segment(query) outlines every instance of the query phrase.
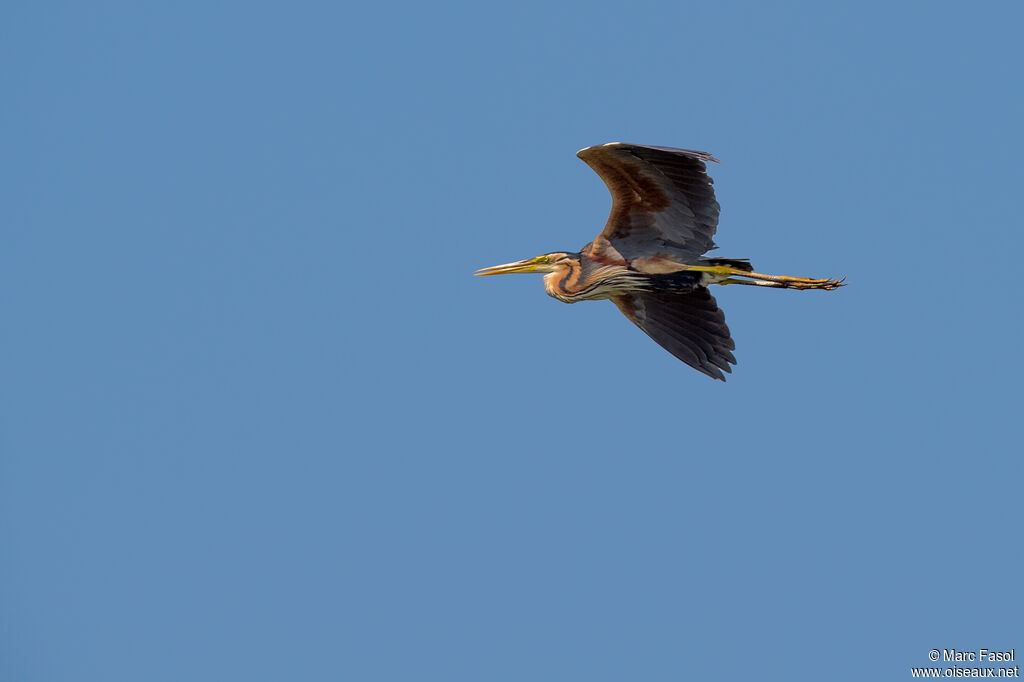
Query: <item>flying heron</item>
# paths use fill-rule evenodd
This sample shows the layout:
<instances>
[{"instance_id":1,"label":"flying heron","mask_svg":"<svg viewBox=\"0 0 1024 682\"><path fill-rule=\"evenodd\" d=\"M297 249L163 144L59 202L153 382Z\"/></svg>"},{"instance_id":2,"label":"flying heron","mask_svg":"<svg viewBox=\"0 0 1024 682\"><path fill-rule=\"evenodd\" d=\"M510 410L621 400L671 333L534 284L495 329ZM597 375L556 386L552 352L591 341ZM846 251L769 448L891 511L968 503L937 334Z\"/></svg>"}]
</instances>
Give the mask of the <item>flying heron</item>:
<instances>
[{"instance_id":1,"label":"flying heron","mask_svg":"<svg viewBox=\"0 0 1024 682\"><path fill-rule=\"evenodd\" d=\"M579 252L553 252L525 260L478 270L475 275L542 272L547 294L568 304L583 300L610 299L627 318L678 359L710 377L724 381L736 359L731 351L736 349L723 315L707 287L712 284L740 284L775 288L831 290L843 285L842 280L801 278L756 273L747 259L706 258L702 255L716 247L713 241L720 209L704 162L719 162L706 152L614 142L582 149L576 154L602 178L613 197L610 216L601 234Z\"/></svg>"}]
</instances>

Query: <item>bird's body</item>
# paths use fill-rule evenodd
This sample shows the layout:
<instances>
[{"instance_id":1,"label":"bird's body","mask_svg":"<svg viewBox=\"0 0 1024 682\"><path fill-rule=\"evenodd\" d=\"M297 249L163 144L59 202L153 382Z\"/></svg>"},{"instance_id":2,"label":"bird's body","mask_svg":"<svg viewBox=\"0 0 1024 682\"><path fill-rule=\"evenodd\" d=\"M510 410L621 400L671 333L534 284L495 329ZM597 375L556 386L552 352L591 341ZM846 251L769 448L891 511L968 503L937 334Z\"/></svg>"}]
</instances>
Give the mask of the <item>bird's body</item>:
<instances>
[{"instance_id":1,"label":"bird's body","mask_svg":"<svg viewBox=\"0 0 1024 682\"><path fill-rule=\"evenodd\" d=\"M481 275L527 272L543 272L546 293L566 303L588 300L609 299L636 325L680 360L711 377L722 380L736 360L731 351L735 348L723 315L707 288L711 284L737 284L796 289L835 289L843 284L839 280L798 278L755 273L747 260L706 258L702 255L715 247L712 239L717 227L719 208L704 162L717 160L705 152L615 143L581 149L577 154L605 180L613 199L611 214L602 233L578 253L557 252L476 272Z\"/></svg>"}]
</instances>

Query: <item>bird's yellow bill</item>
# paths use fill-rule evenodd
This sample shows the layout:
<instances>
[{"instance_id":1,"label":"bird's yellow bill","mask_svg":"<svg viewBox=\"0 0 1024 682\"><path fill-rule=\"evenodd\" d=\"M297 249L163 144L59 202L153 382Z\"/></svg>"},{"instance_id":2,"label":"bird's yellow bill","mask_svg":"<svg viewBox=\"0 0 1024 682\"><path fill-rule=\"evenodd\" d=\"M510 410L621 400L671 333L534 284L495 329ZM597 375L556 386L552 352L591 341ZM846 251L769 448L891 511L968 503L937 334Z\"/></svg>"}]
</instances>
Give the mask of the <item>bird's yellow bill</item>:
<instances>
[{"instance_id":1,"label":"bird's yellow bill","mask_svg":"<svg viewBox=\"0 0 1024 682\"><path fill-rule=\"evenodd\" d=\"M547 262L544 255L539 257L533 258L511 263L489 267L477 271L473 274L479 276L519 273L535 272L540 264Z\"/></svg>"}]
</instances>

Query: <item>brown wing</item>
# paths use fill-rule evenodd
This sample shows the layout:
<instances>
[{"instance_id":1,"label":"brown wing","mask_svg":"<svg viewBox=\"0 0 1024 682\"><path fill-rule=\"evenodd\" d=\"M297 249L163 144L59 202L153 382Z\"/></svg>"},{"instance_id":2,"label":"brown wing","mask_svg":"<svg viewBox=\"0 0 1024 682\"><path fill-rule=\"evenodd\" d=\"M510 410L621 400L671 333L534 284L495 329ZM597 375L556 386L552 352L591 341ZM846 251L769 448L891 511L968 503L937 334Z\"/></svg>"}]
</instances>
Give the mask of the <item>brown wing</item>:
<instances>
[{"instance_id":1,"label":"brown wing","mask_svg":"<svg viewBox=\"0 0 1024 682\"><path fill-rule=\"evenodd\" d=\"M713 378L725 381L723 372L731 372L730 364L737 364L732 351L735 347L723 314L712 295L703 287L699 287L689 294L645 292L621 295L612 299L622 312L656 342L686 364Z\"/></svg>"},{"instance_id":2,"label":"brown wing","mask_svg":"<svg viewBox=\"0 0 1024 682\"><path fill-rule=\"evenodd\" d=\"M706 172L705 161L719 161L705 152L659 147L643 146L616 142L582 149L577 153L605 182L613 198L611 213L598 241L603 237L628 261L664 257L676 261L692 261L715 247L713 239L717 226L720 207L715 197L711 179Z\"/></svg>"}]
</instances>

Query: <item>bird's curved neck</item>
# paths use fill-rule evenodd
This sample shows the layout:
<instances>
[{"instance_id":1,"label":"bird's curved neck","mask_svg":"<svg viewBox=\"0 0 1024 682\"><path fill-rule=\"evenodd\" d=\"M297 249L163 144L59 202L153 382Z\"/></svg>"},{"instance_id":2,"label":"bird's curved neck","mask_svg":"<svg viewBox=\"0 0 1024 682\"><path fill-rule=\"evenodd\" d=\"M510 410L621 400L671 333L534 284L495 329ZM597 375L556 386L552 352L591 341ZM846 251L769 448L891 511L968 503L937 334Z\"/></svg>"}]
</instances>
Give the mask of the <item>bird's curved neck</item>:
<instances>
[{"instance_id":1,"label":"bird's curved neck","mask_svg":"<svg viewBox=\"0 0 1024 682\"><path fill-rule=\"evenodd\" d=\"M578 259L569 262L544 276L544 285L548 295L568 303L584 300L606 299L614 295L648 288L648 278L622 265L604 265Z\"/></svg>"}]
</instances>

